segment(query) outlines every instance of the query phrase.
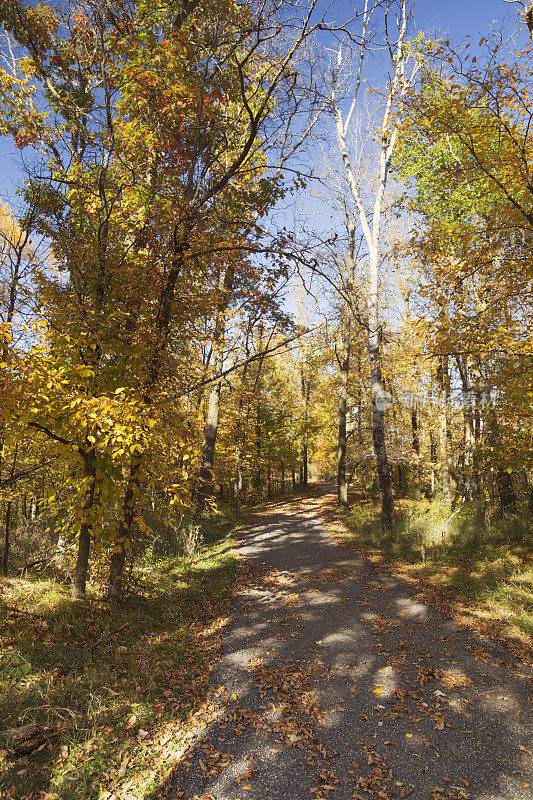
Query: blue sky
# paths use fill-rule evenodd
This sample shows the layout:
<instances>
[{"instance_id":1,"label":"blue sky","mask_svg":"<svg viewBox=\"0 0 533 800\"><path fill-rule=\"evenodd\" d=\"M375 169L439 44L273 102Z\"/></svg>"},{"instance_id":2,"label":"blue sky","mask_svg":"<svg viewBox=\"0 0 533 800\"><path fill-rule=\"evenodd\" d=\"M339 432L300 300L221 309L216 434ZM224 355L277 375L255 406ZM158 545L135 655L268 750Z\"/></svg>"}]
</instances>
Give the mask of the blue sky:
<instances>
[{"instance_id":1,"label":"blue sky","mask_svg":"<svg viewBox=\"0 0 533 800\"><path fill-rule=\"evenodd\" d=\"M21 179L20 157L20 153L12 144L10 139L3 136L0 139L0 197L5 199L12 205L16 207L17 203L17 198L15 194L15 190Z\"/></svg>"},{"instance_id":2,"label":"blue sky","mask_svg":"<svg viewBox=\"0 0 533 800\"><path fill-rule=\"evenodd\" d=\"M430 33L436 29L449 33L452 38L459 38L469 34L473 36L487 32L493 20L501 20L505 17L514 20L518 16L516 7L501 0L418 0L415 4L415 21L418 29L426 30Z\"/></svg>"},{"instance_id":3,"label":"blue sky","mask_svg":"<svg viewBox=\"0 0 533 800\"><path fill-rule=\"evenodd\" d=\"M415 0L415 22L417 30L423 30L431 35L437 33L447 33L455 39L463 37L468 34L474 37L481 33L485 34L489 29L493 21L502 21L505 17L509 21L513 22L518 19L518 4L507 3L502 0ZM333 3L323 0L324 7L329 7L334 10L335 17L339 19L350 15L350 7L356 7L363 4L356 0L352 0L352 4L346 0L333 0Z\"/></svg>"}]
</instances>

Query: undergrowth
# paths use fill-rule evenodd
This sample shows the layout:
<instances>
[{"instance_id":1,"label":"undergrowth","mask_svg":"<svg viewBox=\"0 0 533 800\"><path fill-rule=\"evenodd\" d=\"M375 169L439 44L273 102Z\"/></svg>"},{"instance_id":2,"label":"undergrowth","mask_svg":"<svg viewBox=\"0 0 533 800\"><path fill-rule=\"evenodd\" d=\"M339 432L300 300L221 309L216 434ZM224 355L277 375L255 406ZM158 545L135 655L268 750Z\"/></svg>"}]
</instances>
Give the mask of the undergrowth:
<instances>
[{"instance_id":1,"label":"undergrowth","mask_svg":"<svg viewBox=\"0 0 533 800\"><path fill-rule=\"evenodd\" d=\"M120 609L112 609L99 598L98 587L90 585L86 603L71 601L68 588L47 577L6 578L0 580L0 729L5 731L33 722L52 729L53 738L37 752L16 759L0 741L0 797L24 800L56 796L64 800L143 798L171 766L179 748L186 721L205 696L210 666L216 657L235 578L236 561L233 550L235 525L224 522L206 524L191 551L179 557L145 558L137 568L134 589Z\"/></svg>"}]
</instances>

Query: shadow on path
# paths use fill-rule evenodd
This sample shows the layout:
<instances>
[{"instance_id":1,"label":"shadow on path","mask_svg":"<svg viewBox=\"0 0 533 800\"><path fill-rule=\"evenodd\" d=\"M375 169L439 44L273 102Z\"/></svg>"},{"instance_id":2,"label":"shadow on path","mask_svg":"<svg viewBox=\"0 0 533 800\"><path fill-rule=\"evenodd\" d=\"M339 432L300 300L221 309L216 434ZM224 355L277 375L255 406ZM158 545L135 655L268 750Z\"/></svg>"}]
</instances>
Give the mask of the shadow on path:
<instances>
[{"instance_id":1,"label":"shadow on path","mask_svg":"<svg viewBox=\"0 0 533 800\"><path fill-rule=\"evenodd\" d=\"M412 598L417 589L331 542L316 513L317 499L309 498L268 508L241 542L241 553L254 565L249 584L238 597L223 644L220 661L212 674L212 694L191 747L176 769L168 799L214 798L218 800L362 800L394 798L480 800L532 800L532 729L527 715L532 681L530 668L512 663L503 648L463 632L451 620Z\"/></svg>"}]
</instances>

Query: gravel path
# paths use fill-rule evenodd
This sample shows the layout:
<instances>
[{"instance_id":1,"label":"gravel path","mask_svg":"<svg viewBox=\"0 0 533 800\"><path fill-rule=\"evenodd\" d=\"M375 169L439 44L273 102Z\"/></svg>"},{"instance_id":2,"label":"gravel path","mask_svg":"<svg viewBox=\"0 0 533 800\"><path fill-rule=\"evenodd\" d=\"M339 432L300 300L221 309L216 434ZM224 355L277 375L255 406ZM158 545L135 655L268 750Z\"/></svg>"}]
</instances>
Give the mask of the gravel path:
<instances>
[{"instance_id":1,"label":"gravel path","mask_svg":"<svg viewBox=\"0 0 533 800\"><path fill-rule=\"evenodd\" d=\"M312 498L272 506L241 542L241 552L252 564L251 580L237 600L223 644L220 661L212 675L212 693L194 741L175 774L168 799L263 800L385 800L389 798L483 800L531 800L533 796L533 741L530 711L532 671L509 660L501 646L463 632L449 618L412 599L416 589L331 542L316 513L317 500Z\"/></svg>"}]
</instances>

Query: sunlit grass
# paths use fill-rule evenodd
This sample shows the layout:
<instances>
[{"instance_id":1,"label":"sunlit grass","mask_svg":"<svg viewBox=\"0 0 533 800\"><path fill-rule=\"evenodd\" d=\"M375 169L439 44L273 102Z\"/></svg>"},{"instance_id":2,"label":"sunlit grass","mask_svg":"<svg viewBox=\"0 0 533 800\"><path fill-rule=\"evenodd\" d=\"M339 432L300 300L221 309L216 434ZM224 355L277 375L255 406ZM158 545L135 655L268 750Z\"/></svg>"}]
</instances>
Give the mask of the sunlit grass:
<instances>
[{"instance_id":1,"label":"sunlit grass","mask_svg":"<svg viewBox=\"0 0 533 800\"><path fill-rule=\"evenodd\" d=\"M88 603L72 602L67 587L45 579L3 579L0 583L0 632L3 652L19 653L32 665L29 673L16 678L0 674L0 716L3 730L33 722L58 729L59 735L40 751L14 760L0 745L0 795L23 800L42 798L41 792L55 793L64 800L105 798L114 795L145 796L168 772L178 751L187 719L205 697L210 665L215 659L236 574L233 532L225 525L213 523L208 527L199 551L187 557L160 559L157 563L143 562L135 574L139 594L130 596L122 608L113 610L97 598L97 587L90 587Z\"/></svg>"}]
</instances>

